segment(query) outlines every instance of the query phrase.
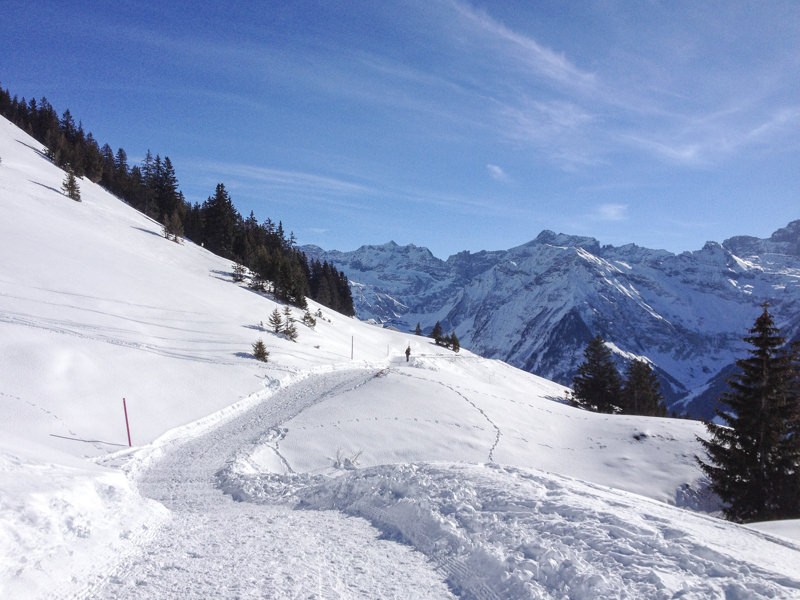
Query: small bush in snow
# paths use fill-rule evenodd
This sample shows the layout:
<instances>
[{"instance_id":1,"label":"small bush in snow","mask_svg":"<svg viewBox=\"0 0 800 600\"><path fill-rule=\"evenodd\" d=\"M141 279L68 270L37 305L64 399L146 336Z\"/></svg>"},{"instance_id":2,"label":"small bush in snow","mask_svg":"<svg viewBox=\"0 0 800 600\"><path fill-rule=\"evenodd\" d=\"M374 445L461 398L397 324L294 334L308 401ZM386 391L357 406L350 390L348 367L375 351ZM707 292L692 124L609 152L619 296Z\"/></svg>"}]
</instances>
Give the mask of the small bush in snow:
<instances>
[{"instance_id":1,"label":"small bush in snow","mask_svg":"<svg viewBox=\"0 0 800 600\"><path fill-rule=\"evenodd\" d=\"M316 324L316 319L307 309L302 319L303 324L310 328L314 328Z\"/></svg>"},{"instance_id":2,"label":"small bush in snow","mask_svg":"<svg viewBox=\"0 0 800 600\"><path fill-rule=\"evenodd\" d=\"M247 273L247 270L245 266L239 263L233 263L232 267L233 277L234 282L243 282Z\"/></svg>"}]
</instances>

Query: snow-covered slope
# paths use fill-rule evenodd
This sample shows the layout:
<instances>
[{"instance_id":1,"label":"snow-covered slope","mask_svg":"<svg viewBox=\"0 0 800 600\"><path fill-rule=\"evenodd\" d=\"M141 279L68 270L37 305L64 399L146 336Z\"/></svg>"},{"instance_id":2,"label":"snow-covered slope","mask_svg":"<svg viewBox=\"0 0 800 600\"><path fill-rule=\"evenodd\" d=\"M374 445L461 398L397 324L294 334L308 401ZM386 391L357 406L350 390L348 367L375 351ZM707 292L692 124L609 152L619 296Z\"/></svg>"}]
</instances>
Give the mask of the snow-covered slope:
<instances>
[{"instance_id":1,"label":"snow-covered slope","mask_svg":"<svg viewBox=\"0 0 800 600\"><path fill-rule=\"evenodd\" d=\"M59 193L64 174L48 162L33 139L0 119L0 442L0 597L28 598L307 597L445 597L482 598L697 596L788 597L800 591L800 548L785 535L793 523L769 535L707 517L687 517L686 508L714 512L694 459L703 429L697 422L597 415L565 406L563 386L465 351L455 354L419 338L364 323L327 311L293 343L261 329L277 303L232 281L229 263L190 243L176 244L161 237L159 226L89 182L82 180L80 204ZM251 343L264 339L271 354L267 365L250 356ZM122 399L126 399L134 448L128 450ZM365 521L346 519L333 509L364 518L383 532L383 540Z\"/></svg>"},{"instance_id":2,"label":"snow-covered slope","mask_svg":"<svg viewBox=\"0 0 800 600\"><path fill-rule=\"evenodd\" d=\"M496 358L564 384L570 383L589 339L598 333L620 350L620 358L636 356L650 358L661 376L663 393L675 411L705 417L713 415L715 380L726 377L728 368L743 351L742 337L760 312L759 305L766 301L789 339L800 333L800 221L795 221L765 240L738 236L720 244L710 242L700 251L677 254L634 246L601 246L595 239L544 232L530 243L503 252L458 253L444 262L415 246L365 246L353 252L325 252L313 247L308 251L332 261L351 278L358 315L409 332L420 322L427 331L439 320L447 331L455 330L462 344L483 356Z\"/></svg>"}]
</instances>

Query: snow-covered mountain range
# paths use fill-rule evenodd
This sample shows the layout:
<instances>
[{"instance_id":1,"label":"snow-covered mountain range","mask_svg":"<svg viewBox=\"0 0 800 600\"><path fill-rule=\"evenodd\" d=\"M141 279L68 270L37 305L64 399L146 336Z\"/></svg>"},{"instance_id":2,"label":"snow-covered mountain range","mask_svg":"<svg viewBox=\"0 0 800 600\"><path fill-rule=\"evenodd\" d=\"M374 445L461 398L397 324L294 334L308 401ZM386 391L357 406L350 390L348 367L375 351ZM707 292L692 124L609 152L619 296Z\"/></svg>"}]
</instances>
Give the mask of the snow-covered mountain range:
<instances>
[{"instance_id":1,"label":"snow-covered mountain range","mask_svg":"<svg viewBox=\"0 0 800 600\"><path fill-rule=\"evenodd\" d=\"M703 418L713 414L714 400L735 359L744 352L742 338L760 312L759 306L766 301L787 339L800 334L800 219L764 239L745 236L734 237L722 243L708 242L701 250L678 254L631 245L618 247L603 245L593 238L543 232L531 242L505 251L461 252L442 261L420 246L389 244L362 247L352 252L328 251L306 246L306 253L331 261L350 278L358 316L404 331L413 331L418 322L426 332L439 320L446 332L455 331L462 345L483 356L498 359L569 386L590 337L602 335L622 359L646 356L658 370L664 395L673 411Z\"/></svg>"}]
</instances>

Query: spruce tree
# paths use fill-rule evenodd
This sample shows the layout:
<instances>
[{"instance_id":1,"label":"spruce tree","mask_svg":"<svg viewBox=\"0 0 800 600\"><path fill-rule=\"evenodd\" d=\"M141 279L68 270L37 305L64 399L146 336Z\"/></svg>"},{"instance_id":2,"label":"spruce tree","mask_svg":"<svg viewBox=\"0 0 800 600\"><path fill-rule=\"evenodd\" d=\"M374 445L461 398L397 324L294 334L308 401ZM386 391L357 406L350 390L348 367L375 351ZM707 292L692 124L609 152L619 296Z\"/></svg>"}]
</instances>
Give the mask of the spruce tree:
<instances>
[{"instance_id":1,"label":"spruce tree","mask_svg":"<svg viewBox=\"0 0 800 600\"><path fill-rule=\"evenodd\" d=\"M613 362L611 353L601 336L597 336L589 342L584 352L584 362L579 367L573 381L573 393L576 404L584 408L598 412L607 413L618 412L621 399L621 392L622 386L619 374Z\"/></svg>"},{"instance_id":2,"label":"spruce tree","mask_svg":"<svg viewBox=\"0 0 800 600\"><path fill-rule=\"evenodd\" d=\"M171 215L165 214L162 217L163 233L166 239L170 239L176 242L180 242L180 238L183 237L184 233L183 225L177 210L177 208Z\"/></svg>"},{"instance_id":3,"label":"spruce tree","mask_svg":"<svg viewBox=\"0 0 800 600\"><path fill-rule=\"evenodd\" d=\"M800 516L797 499L800 455L798 451L798 398L796 360L784 347L784 341L765 304L762 312L744 340L751 345L748 357L736 361L739 371L729 382L729 389L720 399L723 407L716 412L723 425L712 422L705 424L711 439L698 439L706 452L708 462L698 457L699 465L711 481L711 489L725 502L724 513L728 519L740 522L796 517Z\"/></svg>"},{"instance_id":4,"label":"spruce tree","mask_svg":"<svg viewBox=\"0 0 800 600\"><path fill-rule=\"evenodd\" d=\"M277 307L276 307L270 315L268 322L271 327L275 333L280 333L283 328L283 319L280 312Z\"/></svg>"},{"instance_id":5,"label":"spruce tree","mask_svg":"<svg viewBox=\"0 0 800 600\"><path fill-rule=\"evenodd\" d=\"M65 195L74 200L80 202L81 198L79 185L73 169L68 164L66 175L62 185L62 190Z\"/></svg>"},{"instance_id":6,"label":"spruce tree","mask_svg":"<svg viewBox=\"0 0 800 600\"><path fill-rule=\"evenodd\" d=\"M208 198L202 206L204 220L203 237L202 241L207 249L214 253L227 258L234 258L233 245L237 221L239 216L224 185L220 182L216 187L214 195Z\"/></svg>"},{"instance_id":7,"label":"spruce tree","mask_svg":"<svg viewBox=\"0 0 800 600\"><path fill-rule=\"evenodd\" d=\"M268 361L269 354L263 341L264 340L259 339L252 345L253 353L254 357L258 360L264 362Z\"/></svg>"},{"instance_id":8,"label":"spruce tree","mask_svg":"<svg viewBox=\"0 0 800 600\"><path fill-rule=\"evenodd\" d=\"M431 336L434 340L437 345L441 344L443 333L443 329L440 322L438 320L435 324L431 333Z\"/></svg>"},{"instance_id":9,"label":"spruce tree","mask_svg":"<svg viewBox=\"0 0 800 600\"><path fill-rule=\"evenodd\" d=\"M313 329L316 325L316 318L310 313L307 308L302 319L303 323L308 327Z\"/></svg>"},{"instance_id":10,"label":"spruce tree","mask_svg":"<svg viewBox=\"0 0 800 600\"><path fill-rule=\"evenodd\" d=\"M662 403L663 401L658 380L650 364L642 360L633 360L628 365L626 373L626 379L622 389L621 404L622 411L627 414L650 416L666 416L666 410Z\"/></svg>"},{"instance_id":11,"label":"spruce tree","mask_svg":"<svg viewBox=\"0 0 800 600\"><path fill-rule=\"evenodd\" d=\"M282 332L288 339L292 341L296 341L298 334L297 328L295 325L295 321L293 317L291 308L288 305L284 307L284 320Z\"/></svg>"},{"instance_id":12,"label":"spruce tree","mask_svg":"<svg viewBox=\"0 0 800 600\"><path fill-rule=\"evenodd\" d=\"M460 342L455 332L453 332L450 337L450 344L454 352L458 353L460 350Z\"/></svg>"},{"instance_id":13,"label":"spruce tree","mask_svg":"<svg viewBox=\"0 0 800 600\"><path fill-rule=\"evenodd\" d=\"M236 282L240 282L244 281L247 271L245 266L235 261L232 265L233 280Z\"/></svg>"}]
</instances>

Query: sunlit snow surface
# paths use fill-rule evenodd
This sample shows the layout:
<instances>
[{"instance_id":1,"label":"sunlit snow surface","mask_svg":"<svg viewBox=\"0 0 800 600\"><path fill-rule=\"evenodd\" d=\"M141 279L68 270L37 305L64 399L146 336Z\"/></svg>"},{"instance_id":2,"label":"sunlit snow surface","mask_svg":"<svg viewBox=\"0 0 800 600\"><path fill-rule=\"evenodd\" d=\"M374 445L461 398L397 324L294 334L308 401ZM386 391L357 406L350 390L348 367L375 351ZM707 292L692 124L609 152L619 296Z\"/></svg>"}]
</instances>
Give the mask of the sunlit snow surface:
<instances>
[{"instance_id":1,"label":"sunlit snow surface","mask_svg":"<svg viewBox=\"0 0 800 600\"><path fill-rule=\"evenodd\" d=\"M800 549L796 523L773 524L767 534L686 510L716 513L694 460L703 427L696 422L596 415L565 406L563 387L464 351L457 355L414 336L384 330L326 311L313 330L302 326L297 344L273 335L262 327L276 302L232 282L229 263L190 243L174 244L161 237L159 226L87 181L81 181L82 203L72 202L59 192L64 175L39 154L36 142L0 118L0 526L0 598L631 598L654 597L787 598L800 596ZM254 361L249 347L261 337L271 353L267 365ZM134 447L128 450L121 398L127 401ZM402 353L411 344L411 361Z\"/></svg>"}]
</instances>

